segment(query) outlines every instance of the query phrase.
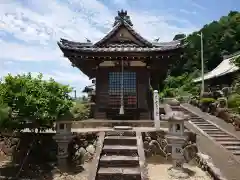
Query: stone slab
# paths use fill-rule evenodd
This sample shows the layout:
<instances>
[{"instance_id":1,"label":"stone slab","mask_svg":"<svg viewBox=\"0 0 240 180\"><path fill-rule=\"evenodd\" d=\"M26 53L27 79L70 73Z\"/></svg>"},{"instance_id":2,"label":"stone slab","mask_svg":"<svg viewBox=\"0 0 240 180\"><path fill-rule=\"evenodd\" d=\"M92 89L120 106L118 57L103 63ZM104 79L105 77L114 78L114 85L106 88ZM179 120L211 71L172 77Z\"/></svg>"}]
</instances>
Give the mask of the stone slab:
<instances>
[{"instance_id":1,"label":"stone slab","mask_svg":"<svg viewBox=\"0 0 240 180\"><path fill-rule=\"evenodd\" d=\"M132 130L134 128L131 126L114 126L113 129L116 130Z\"/></svg>"},{"instance_id":2,"label":"stone slab","mask_svg":"<svg viewBox=\"0 0 240 180\"><path fill-rule=\"evenodd\" d=\"M139 175L140 173L140 172L139 168L115 168L111 167L109 168L99 168L98 173L99 174L104 175L102 174L108 175L119 174L123 174L127 175L125 174L132 175Z\"/></svg>"}]
</instances>

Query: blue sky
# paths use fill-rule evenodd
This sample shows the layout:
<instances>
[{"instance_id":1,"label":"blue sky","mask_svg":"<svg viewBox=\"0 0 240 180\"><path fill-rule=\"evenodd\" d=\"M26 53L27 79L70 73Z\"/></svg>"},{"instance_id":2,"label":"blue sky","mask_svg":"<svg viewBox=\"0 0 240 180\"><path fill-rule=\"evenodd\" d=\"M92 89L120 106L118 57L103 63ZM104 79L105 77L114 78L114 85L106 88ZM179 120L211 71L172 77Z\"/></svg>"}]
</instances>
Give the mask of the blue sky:
<instances>
[{"instance_id":1,"label":"blue sky","mask_svg":"<svg viewBox=\"0 0 240 180\"><path fill-rule=\"evenodd\" d=\"M111 29L113 22L118 10L122 9L127 10L132 20L135 29L143 36L150 40L160 37L160 41L168 41L172 40L173 36L178 33L184 33L188 34L200 28L205 24L218 19L223 15L227 15L230 10L240 10L240 0L104 0L100 1L94 0L0 0L0 77L4 77L8 73L14 74L31 72L36 75L39 72L43 73L45 78L52 77L61 83L68 84L76 88L79 95L84 86L90 83L87 77L82 74L79 70L71 66L68 59L64 58L56 43L61 37L76 41L86 41L85 37L93 41L97 41L102 37Z\"/></svg>"}]
</instances>

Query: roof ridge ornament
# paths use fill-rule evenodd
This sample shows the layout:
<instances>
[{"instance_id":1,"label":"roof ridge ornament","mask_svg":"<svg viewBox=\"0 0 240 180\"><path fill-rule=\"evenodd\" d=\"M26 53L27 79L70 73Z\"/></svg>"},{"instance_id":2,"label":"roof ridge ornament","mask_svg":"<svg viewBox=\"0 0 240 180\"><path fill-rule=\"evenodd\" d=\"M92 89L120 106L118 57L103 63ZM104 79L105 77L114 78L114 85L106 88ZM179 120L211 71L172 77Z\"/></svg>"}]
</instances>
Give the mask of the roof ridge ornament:
<instances>
[{"instance_id":1,"label":"roof ridge ornament","mask_svg":"<svg viewBox=\"0 0 240 180\"><path fill-rule=\"evenodd\" d=\"M133 26L132 22L129 15L127 15L127 11L121 10L122 11L118 11L118 15L115 17L115 21L113 25L114 26L115 26L119 23L122 22L126 22L128 25Z\"/></svg>"}]
</instances>

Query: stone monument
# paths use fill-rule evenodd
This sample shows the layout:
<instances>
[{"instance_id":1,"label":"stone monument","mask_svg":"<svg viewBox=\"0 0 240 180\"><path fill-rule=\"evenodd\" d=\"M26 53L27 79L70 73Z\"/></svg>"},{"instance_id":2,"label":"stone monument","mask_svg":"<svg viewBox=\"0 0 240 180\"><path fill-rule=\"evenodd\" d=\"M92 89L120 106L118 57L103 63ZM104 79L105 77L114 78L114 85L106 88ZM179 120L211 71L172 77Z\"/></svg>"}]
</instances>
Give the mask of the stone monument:
<instances>
[{"instance_id":1,"label":"stone monument","mask_svg":"<svg viewBox=\"0 0 240 180\"><path fill-rule=\"evenodd\" d=\"M72 135L71 128L72 122L70 121L58 121L60 122L56 122L56 135L52 138L54 138L58 145L57 157L58 161L58 165L59 169L64 171L65 170L67 169L67 165L68 151L68 145L71 139L72 139Z\"/></svg>"}]
</instances>

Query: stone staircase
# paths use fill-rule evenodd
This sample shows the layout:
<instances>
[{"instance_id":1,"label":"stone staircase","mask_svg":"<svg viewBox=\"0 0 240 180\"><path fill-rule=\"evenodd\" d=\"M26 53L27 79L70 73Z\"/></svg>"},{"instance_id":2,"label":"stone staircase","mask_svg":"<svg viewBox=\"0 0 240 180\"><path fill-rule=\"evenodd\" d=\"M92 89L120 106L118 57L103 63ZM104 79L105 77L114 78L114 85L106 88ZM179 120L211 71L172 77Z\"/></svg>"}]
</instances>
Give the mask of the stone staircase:
<instances>
[{"instance_id":1,"label":"stone staircase","mask_svg":"<svg viewBox=\"0 0 240 180\"><path fill-rule=\"evenodd\" d=\"M122 131L124 130L117 130L115 131L106 132L101 153L99 159L98 168L96 172L95 180L126 180L124 179L131 180L148 180L145 170L147 168L143 167L145 160L141 153L141 158L139 153L140 152L144 152L140 144L135 131L128 130ZM140 163L142 158L143 163Z\"/></svg>"}]
</instances>

